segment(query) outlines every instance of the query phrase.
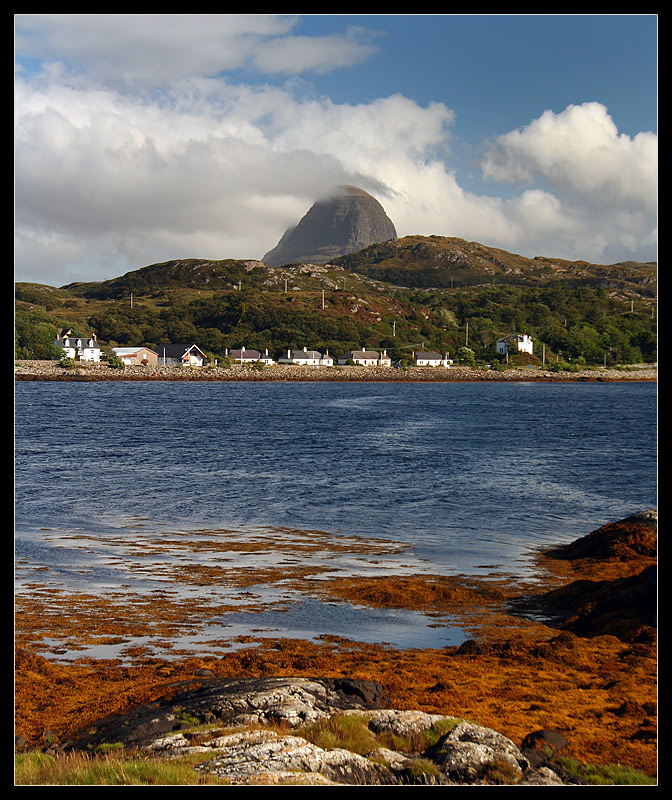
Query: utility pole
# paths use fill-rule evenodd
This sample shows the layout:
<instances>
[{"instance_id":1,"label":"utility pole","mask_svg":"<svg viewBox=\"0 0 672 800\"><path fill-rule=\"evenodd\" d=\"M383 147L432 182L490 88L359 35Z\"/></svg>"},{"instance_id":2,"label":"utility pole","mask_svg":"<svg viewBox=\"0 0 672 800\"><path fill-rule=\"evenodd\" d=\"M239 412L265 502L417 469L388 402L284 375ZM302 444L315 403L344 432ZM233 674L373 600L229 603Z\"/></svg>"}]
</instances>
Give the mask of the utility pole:
<instances>
[{"instance_id":1,"label":"utility pole","mask_svg":"<svg viewBox=\"0 0 672 800\"><path fill-rule=\"evenodd\" d=\"M284 283L284 292L287 293L287 278L285 278Z\"/></svg>"},{"instance_id":2,"label":"utility pole","mask_svg":"<svg viewBox=\"0 0 672 800\"><path fill-rule=\"evenodd\" d=\"M468 320L466 323L466 324L465 346L468 346L469 326Z\"/></svg>"},{"instance_id":3,"label":"utility pole","mask_svg":"<svg viewBox=\"0 0 672 800\"><path fill-rule=\"evenodd\" d=\"M323 288L322 293L322 308L324 311L325 305L325 292Z\"/></svg>"},{"instance_id":4,"label":"utility pole","mask_svg":"<svg viewBox=\"0 0 672 800\"><path fill-rule=\"evenodd\" d=\"M393 337L396 337L396 321L393 321Z\"/></svg>"},{"instance_id":5,"label":"utility pole","mask_svg":"<svg viewBox=\"0 0 672 800\"><path fill-rule=\"evenodd\" d=\"M130 306L132 309L133 305L133 294L131 291L130 296Z\"/></svg>"},{"instance_id":6,"label":"utility pole","mask_svg":"<svg viewBox=\"0 0 672 800\"><path fill-rule=\"evenodd\" d=\"M542 365L545 365L545 343L542 343Z\"/></svg>"}]
</instances>

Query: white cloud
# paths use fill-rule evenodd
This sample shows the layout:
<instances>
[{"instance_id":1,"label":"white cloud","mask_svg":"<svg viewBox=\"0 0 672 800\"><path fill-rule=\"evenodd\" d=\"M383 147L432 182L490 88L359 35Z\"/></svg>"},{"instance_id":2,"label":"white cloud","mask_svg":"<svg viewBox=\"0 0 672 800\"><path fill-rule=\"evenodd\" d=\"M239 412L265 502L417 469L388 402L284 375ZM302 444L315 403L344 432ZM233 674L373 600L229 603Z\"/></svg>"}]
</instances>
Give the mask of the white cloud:
<instances>
[{"instance_id":1,"label":"white cloud","mask_svg":"<svg viewBox=\"0 0 672 800\"><path fill-rule=\"evenodd\" d=\"M524 128L507 133L497 139L495 148L485 156L482 166L485 175L494 179L519 183L531 182L541 179L561 195L593 207L619 207L626 205L653 212L657 205L657 135L644 131L632 138L618 131L606 108L599 103L591 102L580 106L571 105L558 115L548 110Z\"/></svg>"},{"instance_id":2,"label":"white cloud","mask_svg":"<svg viewBox=\"0 0 672 800\"><path fill-rule=\"evenodd\" d=\"M36 55L75 55L88 70L78 74L52 63L40 73L18 73L15 104L16 278L59 285L77 279L97 280L171 258L261 258L326 189L343 182L359 185L380 199L401 236L411 234L459 236L529 255L545 255L597 261L629 257L653 257L656 217L657 139L652 133L622 136L600 103L571 106L558 115L546 112L523 128L498 137L482 162L485 177L520 184L519 193L507 198L469 193L458 184L450 148L457 123L454 112L442 102L423 106L399 94L352 106L316 96L309 83L294 78L281 87L237 85L210 76L228 59L240 65L261 58L260 39L266 41L264 69L320 69L362 58L364 39L357 30L342 35L353 47L338 54L340 37L330 37L325 48L300 39L292 63L287 48L295 18L260 15L214 15L206 26L202 14L188 20L193 27L177 32L167 22L152 26L153 15L137 15L133 45L123 16L106 18L103 37L89 16L66 17L21 18L21 27L36 39L29 47ZM123 72L165 82L159 92L121 82ZM160 53L175 46L173 61ZM222 36L229 47L217 55ZM183 42L201 44L184 51Z\"/></svg>"},{"instance_id":3,"label":"white cloud","mask_svg":"<svg viewBox=\"0 0 672 800\"><path fill-rule=\"evenodd\" d=\"M267 74L321 73L360 63L376 51L370 41L371 33L361 28L350 27L344 34L311 37L292 35L299 18L283 15L188 14L22 15L17 17L16 51L18 55L57 61L63 60L84 69L92 79L109 84L145 84L161 85L182 78L201 76L214 76L223 71L250 67Z\"/></svg>"}]
</instances>

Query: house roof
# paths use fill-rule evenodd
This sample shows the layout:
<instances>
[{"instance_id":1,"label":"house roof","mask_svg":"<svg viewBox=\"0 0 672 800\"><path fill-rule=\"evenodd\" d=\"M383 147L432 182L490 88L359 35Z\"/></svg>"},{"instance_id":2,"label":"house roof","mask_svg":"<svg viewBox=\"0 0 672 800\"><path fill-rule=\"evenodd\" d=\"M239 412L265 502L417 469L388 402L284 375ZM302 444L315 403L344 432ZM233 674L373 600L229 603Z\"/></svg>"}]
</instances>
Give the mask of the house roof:
<instances>
[{"instance_id":1,"label":"house roof","mask_svg":"<svg viewBox=\"0 0 672 800\"><path fill-rule=\"evenodd\" d=\"M526 335L529 340L533 337L530 337L525 334L513 333L515 334L510 334L496 341L501 342L507 341L511 339L522 340Z\"/></svg>"},{"instance_id":2,"label":"house roof","mask_svg":"<svg viewBox=\"0 0 672 800\"><path fill-rule=\"evenodd\" d=\"M319 352L314 350L292 350L291 353L291 358L294 359L321 359L323 355Z\"/></svg>"},{"instance_id":3,"label":"house roof","mask_svg":"<svg viewBox=\"0 0 672 800\"><path fill-rule=\"evenodd\" d=\"M444 356L440 353L432 351L422 351L420 352L416 352L415 357L416 360L422 359L425 360L442 360Z\"/></svg>"},{"instance_id":4,"label":"house roof","mask_svg":"<svg viewBox=\"0 0 672 800\"><path fill-rule=\"evenodd\" d=\"M71 334L63 334L65 335L55 338L55 344L62 347L66 346L65 341L69 340L70 344L67 346L74 347L77 340L82 341L82 346L95 349L100 349L100 345L93 336L78 336Z\"/></svg>"},{"instance_id":5,"label":"house roof","mask_svg":"<svg viewBox=\"0 0 672 800\"><path fill-rule=\"evenodd\" d=\"M262 355L259 351L255 350L250 350L240 348L242 349L233 349L229 351L229 356L235 359L241 359L258 360Z\"/></svg>"},{"instance_id":6,"label":"house roof","mask_svg":"<svg viewBox=\"0 0 672 800\"><path fill-rule=\"evenodd\" d=\"M350 351L344 356L353 359L377 359L380 357L380 353L376 351L360 350Z\"/></svg>"},{"instance_id":7,"label":"house roof","mask_svg":"<svg viewBox=\"0 0 672 800\"><path fill-rule=\"evenodd\" d=\"M143 346L137 347L117 347L113 348L114 353L119 356L126 355L132 355L141 351L145 351L159 355L153 349Z\"/></svg>"},{"instance_id":8,"label":"house roof","mask_svg":"<svg viewBox=\"0 0 672 800\"><path fill-rule=\"evenodd\" d=\"M159 354L167 357L176 358L180 358L188 352L195 348L205 358L205 353L195 344L179 343L181 344L168 344L159 346Z\"/></svg>"}]
</instances>

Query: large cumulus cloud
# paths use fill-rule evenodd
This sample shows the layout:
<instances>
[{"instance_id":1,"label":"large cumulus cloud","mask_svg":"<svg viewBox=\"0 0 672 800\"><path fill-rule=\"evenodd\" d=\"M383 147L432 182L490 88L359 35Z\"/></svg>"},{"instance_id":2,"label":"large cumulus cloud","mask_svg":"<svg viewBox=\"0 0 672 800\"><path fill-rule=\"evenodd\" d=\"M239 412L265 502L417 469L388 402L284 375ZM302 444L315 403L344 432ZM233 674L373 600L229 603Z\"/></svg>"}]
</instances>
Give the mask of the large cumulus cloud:
<instances>
[{"instance_id":1,"label":"large cumulus cloud","mask_svg":"<svg viewBox=\"0 0 672 800\"><path fill-rule=\"evenodd\" d=\"M16 278L60 285L73 279L99 279L172 257L257 258L275 245L286 228L296 223L315 199L336 183L354 183L380 199L401 234L460 236L530 255L540 254L597 261L654 256L656 210L657 140L653 133L620 136L605 107L596 102L572 106L558 114L547 111L521 129L500 135L483 153L480 167L493 188L478 195L459 186L453 145L460 123L446 103L423 105L397 94L360 104L335 103L315 93L310 83L295 76L282 85L231 83L217 74L231 62L285 75L322 71L358 62L371 50L371 37L357 30L309 41L292 35L293 17L218 16L214 33L199 15L187 53L175 38L175 26L153 27L143 15L131 33L117 17L106 28L110 41L82 36L81 26L100 30L89 17L77 15L74 27L53 25L49 16L33 17L23 30L21 50L46 60L40 72L17 74L15 110ZM55 58L64 51L78 61L78 69ZM496 187L505 182L515 189L499 193ZM158 58L165 48L174 58Z\"/></svg>"}]
</instances>

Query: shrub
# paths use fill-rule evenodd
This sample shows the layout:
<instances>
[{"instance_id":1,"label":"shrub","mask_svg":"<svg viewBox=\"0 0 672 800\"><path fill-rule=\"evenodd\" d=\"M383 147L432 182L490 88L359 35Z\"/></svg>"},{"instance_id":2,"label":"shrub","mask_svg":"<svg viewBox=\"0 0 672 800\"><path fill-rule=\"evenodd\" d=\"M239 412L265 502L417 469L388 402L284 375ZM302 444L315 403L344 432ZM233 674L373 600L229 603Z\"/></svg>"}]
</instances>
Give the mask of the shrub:
<instances>
[{"instance_id":1,"label":"shrub","mask_svg":"<svg viewBox=\"0 0 672 800\"><path fill-rule=\"evenodd\" d=\"M124 364L122 360L115 354L108 355L108 364L111 368L123 370L124 368Z\"/></svg>"}]
</instances>

